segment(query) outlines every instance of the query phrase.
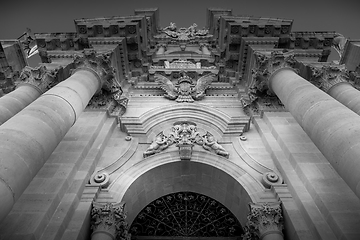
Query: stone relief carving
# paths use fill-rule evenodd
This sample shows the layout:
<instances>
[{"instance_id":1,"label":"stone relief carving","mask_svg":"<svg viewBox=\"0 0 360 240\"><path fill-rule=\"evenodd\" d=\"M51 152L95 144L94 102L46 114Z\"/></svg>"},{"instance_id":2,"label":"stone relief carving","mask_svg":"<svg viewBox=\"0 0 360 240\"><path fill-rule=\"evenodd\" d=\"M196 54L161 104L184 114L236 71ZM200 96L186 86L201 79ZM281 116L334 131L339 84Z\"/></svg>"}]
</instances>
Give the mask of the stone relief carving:
<instances>
[{"instance_id":1,"label":"stone relief carving","mask_svg":"<svg viewBox=\"0 0 360 240\"><path fill-rule=\"evenodd\" d=\"M182 76L178 79L175 85L171 80L164 76L159 74L155 74L154 77L156 81L159 85L161 89L165 91L164 97L173 100L177 102L194 102L195 100L199 100L203 99L206 95L205 93L206 89L210 86L211 82L215 79L216 75L211 73L199 78L195 84L193 84L193 80L188 76L187 76L185 72L181 72Z\"/></svg>"},{"instance_id":2,"label":"stone relief carving","mask_svg":"<svg viewBox=\"0 0 360 240\"><path fill-rule=\"evenodd\" d=\"M190 27L186 28L177 28L175 23L171 22L170 21L170 25L162 29L161 32L163 33L169 38L180 40L191 40L197 38L195 37L208 36L212 36L208 34L210 32L206 29L198 30L197 28L197 24L193 23Z\"/></svg>"},{"instance_id":3,"label":"stone relief carving","mask_svg":"<svg viewBox=\"0 0 360 240\"><path fill-rule=\"evenodd\" d=\"M283 108L283 105L280 100L274 102L273 100L276 96L269 88L268 82L269 78L276 70L287 67L293 68L295 72L298 70L294 68L298 62L295 58L295 53L285 50L281 51L274 51L268 54L257 52L254 53L255 59L255 66L252 70L252 78L250 83L248 83L247 92L247 96L242 96L241 101L244 109L252 108L252 112L259 112L256 105L260 105L260 108L269 107L271 104L273 108ZM258 101L259 99L263 99L263 101ZM255 104L256 101L259 104Z\"/></svg>"},{"instance_id":4,"label":"stone relief carving","mask_svg":"<svg viewBox=\"0 0 360 240\"><path fill-rule=\"evenodd\" d=\"M93 236L96 233L104 233L110 235L115 239L123 239L130 240L131 236L128 232L129 227L126 221L125 222L126 216L124 209L125 207L125 203L121 203L117 204L109 203L102 204L102 203L93 202L93 207L91 213L91 228L93 232Z\"/></svg>"},{"instance_id":5,"label":"stone relief carving","mask_svg":"<svg viewBox=\"0 0 360 240\"><path fill-rule=\"evenodd\" d=\"M349 79L350 81L350 74L346 69L344 65L327 65L319 66L309 65L309 66L311 70L311 76L309 81L316 86L326 92L327 92L334 86L340 83L349 83L350 85Z\"/></svg>"},{"instance_id":6,"label":"stone relief carving","mask_svg":"<svg viewBox=\"0 0 360 240\"><path fill-rule=\"evenodd\" d=\"M245 234L241 236L243 240L249 240L262 239L262 236L269 234L277 234L283 236L282 231L284 227L283 224L283 218L280 203L272 203L258 204L250 203L250 212L247 217L248 221L244 229Z\"/></svg>"},{"instance_id":7,"label":"stone relief carving","mask_svg":"<svg viewBox=\"0 0 360 240\"><path fill-rule=\"evenodd\" d=\"M125 112L128 102L128 98L122 96L123 92L122 88L118 82L115 78L114 70L111 65L110 58L110 54L96 54L96 51L92 50L87 51L83 51L83 55L74 55L74 64L76 68L73 73L80 69L87 69L96 73L99 79L101 85L101 89L95 94L93 98L89 101L88 108L97 109L107 109L110 113L110 114L115 112L119 115Z\"/></svg>"},{"instance_id":8,"label":"stone relief carving","mask_svg":"<svg viewBox=\"0 0 360 240\"><path fill-rule=\"evenodd\" d=\"M61 68L57 68L53 70L49 70L44 66L40 66L36 68L32 68L28 66L26 66L22 71L20 75L19 81L16 82L17 87L18 87L24 84L28 84L31 85L37 89L40 93L44 93L45 92L60 82L56 79L57 75Z\"/></svg>"},{"instance_id":9,"label":"stone relief carving","mask_svg":"<svg viewBox=\"0 0 360 240\"><path fill-rule=\"evenodd\" d=\"M150 145L147 149L143 154L144 158L160 152L172 145L175 144L175 146L179 148L180 159L185 160L190 160L193 146L196 144L203 147L206 150L227 158L229 157L229 153L219 144L213 135L209 132L202 134L197 128L195 123L186 121L182 122L176 122L170 130L168 134L165 134L163 131L158 134Z\"/></svg>"}]
</instances>

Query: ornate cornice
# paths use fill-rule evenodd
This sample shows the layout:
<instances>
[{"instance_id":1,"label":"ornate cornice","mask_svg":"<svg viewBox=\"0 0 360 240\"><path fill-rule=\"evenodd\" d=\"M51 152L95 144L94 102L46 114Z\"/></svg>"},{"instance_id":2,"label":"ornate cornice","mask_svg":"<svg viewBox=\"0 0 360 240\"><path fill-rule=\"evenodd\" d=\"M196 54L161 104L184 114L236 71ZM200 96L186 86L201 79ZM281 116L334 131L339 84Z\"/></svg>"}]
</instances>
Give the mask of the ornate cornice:
<instances>
[{"instance_id":1,"label":"ornate cornice","mask_svg":"<svg viewBox=\"0 0 360 240\"><path fill-rule=\"evenodd\" d=\"M276 234L283 235L282 231L284 227L283 223L283 219L281 206L279 201L279 203L271 203L259 204L251 203L249 204L250 212L247 217L248 221L244 229L245 233L243 236L243 240L247 240L262 239L265 235L272 234Z\"/></svg>"},{"instance_id":2,"label":"ornate cornice","mask_svg":"<svg viewBox=\"0 0 360 240\"><path fill-rule=\"evenodd\" d=\"M56 79L57 74L60 69L61 68L57 68L53 70L48 70L45 66L41 66L36 68L32 68L28 66L26 66L22 71L18 82L17 83L17 87L18 87L25 84L30 85L37 89L41 94L45 92L57 84L58 82Z\"/></svg>"},{"instance_id":3,"label":"ornate cornice","mask_svg":"<svg viewBox=\"0 0 360 240\"><path fill-rule=\"evenodd\" d=\"M98 233L102 233L110 235L113 239L130 240L132 236L128 232L128 225L126 221L125 222L126 217L125 210L124 212L125 203L120 203L116 204L110 203L104 203L106 204L101 203L93 202L93 207L91 213L91 228L93 232L92 235Z\"/></svg>"},{"instance_id":4,"label":"ornate cornice","mask_svg":"<svg viewBox=\"0 0 360 240\"><path fill-rule=\"evenodd\" d=\"M329 92L330 89L338 84L342 83L346 83L351 84L349 81L350 77L349 73L346 69L344 65L327 65L319 66L309 65L309 66L311 70L311 76L309 81L321 89L326 92Z\"/></svg>"}]
</instances>

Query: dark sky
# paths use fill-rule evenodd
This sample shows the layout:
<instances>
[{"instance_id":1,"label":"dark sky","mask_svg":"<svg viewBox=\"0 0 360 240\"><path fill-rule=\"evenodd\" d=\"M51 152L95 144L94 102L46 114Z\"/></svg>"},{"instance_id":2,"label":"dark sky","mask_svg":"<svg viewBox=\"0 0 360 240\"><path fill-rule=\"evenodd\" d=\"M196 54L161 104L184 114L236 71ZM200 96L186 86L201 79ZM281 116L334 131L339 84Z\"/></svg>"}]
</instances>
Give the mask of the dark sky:
<instances>
[{"instance_id":1,"label":"dark sky","mask_svg":"<svg viewBox=\"0 0 360 240\"><path fill-rule=\"evenodd\" d=\"M293 31L336 31L351 39L360 39L360 0L299 0L295 1L291 0L247 0L210 0L206 1L188 0L157 0L155 1L147 0L59 0L55 1L49 0L2 0L0 12L0 39L14 39L21 35L28 26L35 33L66 32L75 32L73 20L77 18L116 16L121 16L132 15L136 8L158 7L160 12L160 25L163 27L168 26L170 21L175 22L178 27L187 27L195 22L200 29L205 26L206 16L206 8L211 7L224 8L233 10L233 15L244 15L293 19Z\"/></svg>"}]
</instances>

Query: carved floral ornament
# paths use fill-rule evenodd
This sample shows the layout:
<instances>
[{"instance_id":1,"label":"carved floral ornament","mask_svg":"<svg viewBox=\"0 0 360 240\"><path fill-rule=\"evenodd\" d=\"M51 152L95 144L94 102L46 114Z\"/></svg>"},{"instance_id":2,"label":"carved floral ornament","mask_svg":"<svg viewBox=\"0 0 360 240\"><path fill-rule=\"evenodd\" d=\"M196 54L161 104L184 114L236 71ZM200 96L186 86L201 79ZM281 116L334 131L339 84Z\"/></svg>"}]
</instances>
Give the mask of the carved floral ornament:
<instances>
[{"instance_id":1,"label":"carved floral ornament","mask_svg":"<svg viewBox=\"0 0 360 240\"><path fill-rule=\"evenodd\" d=\"M110 58L110 54L96 54L96 51L91 50L84 51L82 55L74 55L74 64L76 68L73 72L74 74L77 70L84 69L89 70L93 72L98 78L100 82L101 87L98 91L90 101L88 107L95 109L99 109L104 108L108 109L111 108L121 108L120 112L125 112L127 106L128 98L122 96L123 91L120 85L115 78L115 71L111 64Z\"/></svg>"},{"instance_id":2,"label":"carved floral ornament","mask_svg":"<svg viewBox=\"0 0 360 240\"><path fill-rule=\"evenodd\" d=\"M185 121L183 122L176 122L170 130L163 131L158 134L150 145L147 149L143 154L144 158L153 155L162 151L173 145L179 148L180 159L185 160L190 160L191 158L192 149L195 144L200 146L204 149L208 151L213 152L218 155L228 158L230 154L221 146L210 132L206 132L202 129L198 129L195 123Z\"/></svg>"},{"instance_id":3,"label":"carved floral ornament","mask_svg":"<svg viewBox=\"0 0 360 240\"><path fill-rule=\"evenodd\" d=\"M170 25L166 27L161 30L161 33L165 34L166 38L170 38L176 40L192 40L198 37L212 37L207 29L203 29L199 30L197 28L197 24L193 23L190 27L186 28L177 28L175 23L171 22L170 21ZM155 37L161 37L161 35L159 35Z\"/></svg>"},{"instance_id":4,"label":"carved floral ornament","mask_svg":"<svg viewBox=\"0 0 360 240\"><path fill-rule=\"evenodd\" d=\"M126 216L124 209L125 207L125 203L119 203L115 204L111 203L104 203L106 204L101 203L93 202L93 207L91 213L91 228L93 232L92 235L99 233L105 233L111 235L113 239L122 240L130 240L131 236L128 232L129 227L126 221L125 222Z\"/></svg>"},{"instance_id":5,"label":"carved floral ornament","mask_svg":"<svg viewBox=\"0 0 360 240\"><path fill-rule=\"evenodd\" d=\"M185 72L181 72L182 76L178 79L175 85L171 80L164 76L159 74L154 75L156 81L159 85L161 89L165 91L164 97L173 100L177 102L194 102L195 100L199 100L203 99L206 95L205 91L216 77L216 75L211 73L199 78L196 82L196 84L193 83L193 79L187 76Z\"/></svg>"},{"instance_id":6,"label":"carved floral ornament","mask_svg":"<svg viewBox=\"0 0 360 240\"><path fill-rule=\"evenodd\" d=\"M294 68L298 62L295 58L294 52L285 50L281 51L274 51L270 53L254 52L255 62L255 66L252 70L252 77L251 81L248 85L247 96L242 98L241 101L244 108L249 106L256 101L260 97L268 97L272 98L277 96L269 89L269 79L274 72L282 68L292 68L296 73L298 70Z\"/></svg>"},{"instance_id":7,"label":"carved floral ornament","mask_svg":"<svg viewBox=\"0 0 360 240\"><path fill-rule=\"evenodd\" d=\"M273 203L257 204L251 203L249 204L250 212L247 217L247 223L244 229L245 233L242 237L242 240L251 240L262 239L265 235L270 234L274 234L278 235L283 236L282 231L284 227L281 205L280 201L279 203Z\"/></svg>"},{"instance_id":8,"label":"carved floral ornament","mask_svg":"<svg viewBox=\"0 0 360 240\"><path fill-rule=\"evenodd\" d=\"M327 92L334 86L340 83L349 83L350 78L350 74L346 69L344 65L329 65L319 66L309 65L311 72L310 82L319 88L326 92Z\"/></svg>"},{"instance_id":9,"label":"carved floral ornament","mask_svg":"<svg viewBox=\"0 0 360 240\"><path fill-rule=\"evenodd\" d=\"M31 85L37 89L41 94L45 92L60 82L56 79L58 73L61 68L57 68L53 70L48 70L45 66L41 66L36 68L32 68L28 66L26 66L22 71L19 79L21 80L16 83L18 87L22 85L27 84Z\"/></svg>"}]
</instances>

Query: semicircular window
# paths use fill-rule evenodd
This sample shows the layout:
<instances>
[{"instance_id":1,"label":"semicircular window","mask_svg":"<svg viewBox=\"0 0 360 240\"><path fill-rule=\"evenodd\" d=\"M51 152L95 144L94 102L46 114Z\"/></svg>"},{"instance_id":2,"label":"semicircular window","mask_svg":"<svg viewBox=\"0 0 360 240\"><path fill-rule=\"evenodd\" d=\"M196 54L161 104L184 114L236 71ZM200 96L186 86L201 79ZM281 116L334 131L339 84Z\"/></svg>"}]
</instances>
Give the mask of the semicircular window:
<instances>
[{"instance_id":1,"label":"semicircular window","mask_svg":"<svg viewBox=\"0 0 360 240\"><path fill-rule=\"evenodd\" d=\"M237 219L225 206L213 199L204 195L191 192L177 192L159 198L149 204L137 215L130 228L130 232L133 237L138 236L170 236L193 237L230 237L241 236L243 233L242 227Z\"/></svg>"}]
</instances>

